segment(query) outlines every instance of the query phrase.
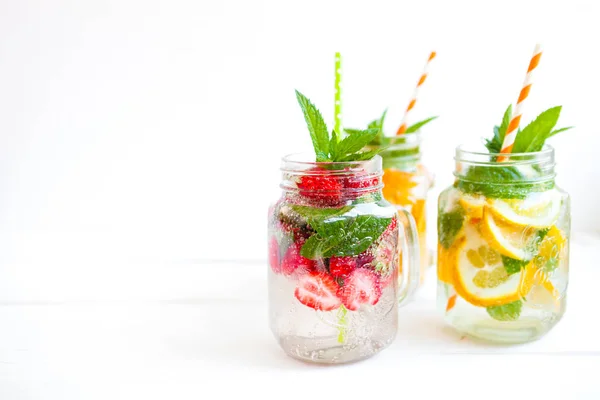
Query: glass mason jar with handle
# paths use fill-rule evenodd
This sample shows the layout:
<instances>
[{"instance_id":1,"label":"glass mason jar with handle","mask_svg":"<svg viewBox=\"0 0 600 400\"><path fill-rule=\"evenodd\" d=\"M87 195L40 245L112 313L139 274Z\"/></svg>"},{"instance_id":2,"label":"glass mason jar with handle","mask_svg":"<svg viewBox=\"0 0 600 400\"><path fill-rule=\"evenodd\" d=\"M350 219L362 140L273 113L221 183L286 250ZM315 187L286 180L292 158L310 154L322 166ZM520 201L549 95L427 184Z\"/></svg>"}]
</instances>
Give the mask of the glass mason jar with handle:
<instances>
[{"instance_id":1,"label":"glass mason jar with handle","mask_svg":"<svg viewBox=\"0 0 600 400\"><path fill-rule=\"evenodd\" d=\"M381 190L382 161L379 155L368 161L340 162L312 162L314 155L299 155L286 156L282 162L282 197L270 208L268 225L269 261L268 281L270 327L283 350L292 357L318 363L341 363L354 361L370 357L390 344L396 336L398 303L411 297L419 281L419 269L418 236L412 216L406 211L399 212L382 197ZM405 270L410 272L399 288L398 279L399 245L404 247Z\"/></svg>"},{"instance_id":2,"label":"glass mason jar with handle","mask_svg":"<svg viewBox=\"0 0 600 400\"><path fill-rule=\"evenodd\" d=\"M394 137L387 138L385 149L380 154L383 160L383 192L384 198L394 205L408 210L412 215L415 221L419 236L420 252L421 282L422 284L427 269L433 262L430 249L427 244L427 224L426 205L428 192L433 187L433 176L421 162L421 135L418 131L413 133L407 133ZM370 145L368 149L374 149L379 146Z\"/></svg>"},{"instance_id":3,"label":"glass mason jar with handle","mask_svg":"<svg viewBox=\"0 0 600 400\"><path fill-rule=\"evenodd\" d=\"M462 333L495 342L519 343L534 340L544 335L560 320L565 311L569 263L570 208L568 194L555 185L554 149L546 145L540 152L506 154L502 162L497 161L499 155L473 151L461 146L456 151L455 183L440 194L438 206L438 305L447 322Z\"/></svg>"}]
</instances>

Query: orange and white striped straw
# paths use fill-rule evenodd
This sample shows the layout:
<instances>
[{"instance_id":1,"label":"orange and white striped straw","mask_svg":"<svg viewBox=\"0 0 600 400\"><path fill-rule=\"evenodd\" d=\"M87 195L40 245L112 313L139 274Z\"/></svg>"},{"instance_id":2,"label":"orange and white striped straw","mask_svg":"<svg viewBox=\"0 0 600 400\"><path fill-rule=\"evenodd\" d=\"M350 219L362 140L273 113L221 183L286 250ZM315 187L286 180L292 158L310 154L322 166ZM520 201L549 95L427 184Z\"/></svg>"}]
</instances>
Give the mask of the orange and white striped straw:
<instances>
[{"instance_id":1,"label":"orange and white striped straw","mask_svg":"<svg viewBox=\"0 0 600 400\"><path fill-rule=\"evenodd\" d=\"M428 75L430 61L436 56L436 52L433 50L430 54L423 71L420 77L411 99L403 117L401 125L398 130L396 135L400 135L406 132L408 125L407 127L408 116L410 112L414 107L416 103L419 91L421 87L425 81Z\"/></svg>"},{"instance_id":2,"label":"orange and white striped straw","mask_svg":"<svg viewBox=\"0 0 600 400\"><path fill-rule=\"evenodd\" d=\"M532 76L533 72L538 65L542 54L541 44L536 44L534 52L530 61L526 76L511 120L507 128L501 149L501 153L507 154L511 153L518 131L518 129L523 111L523 104L529 94L532 84ZM504 161L509 157L498 156L498 161Z\"/></svg>"}]
</instances>

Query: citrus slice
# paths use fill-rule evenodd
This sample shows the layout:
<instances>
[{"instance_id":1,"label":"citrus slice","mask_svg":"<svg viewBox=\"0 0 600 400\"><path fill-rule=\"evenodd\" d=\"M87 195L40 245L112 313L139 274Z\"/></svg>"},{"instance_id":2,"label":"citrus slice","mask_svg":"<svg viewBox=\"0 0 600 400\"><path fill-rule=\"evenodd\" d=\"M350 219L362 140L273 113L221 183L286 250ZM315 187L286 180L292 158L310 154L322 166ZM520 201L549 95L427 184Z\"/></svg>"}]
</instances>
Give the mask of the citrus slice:
<instances>
[{"instance_id":1,"label":"citrus slice","mask_svg":"<svg viewBox=\"0 0 600 400\"><path fill-rule=\"evenodd\" d=\"M540 245L539 250L538 256L543 258L547 260L556 259L560 262L560 256L566 242L566 238L564 234L560 229L553 225L549 230L547 234L542 241Z\"/></svg>"},{"instance_id":2,"label":"citrus slice","mask_svg":"<svg viewBox=\"0 0 600 400\"><path fill-rule=\"evenodd\" d=\"M465 300L476 306L486 307L506 304L524 298L531 288L535 272L534 266L530 263L515 274L509 275L504 267L500 253L491 247L474 226L468 224L465 228L465 235L458 240L456 250L449 256L454 266L452 278L456 292Z\"/></svg>"},{"instance_id":3,"label":"citrus slice","mask_svg":"<svg viewBox=\"0 0 600 400\"><path fill-rule=\"evenodd\" d=\"M438 244L438 251L437 270L438 280L448 284L453 285L453 280L452 282L454 264L455 264L453 256L454 250L459 242L458 240L455 244L448 249L444 248L441 244Z\"/></svg>"},{"instance_id":4,"label":"citrus slice","mask_svg":"<svg viewBox=\"0 0 600 400\"><path fill-rule=\"evenodd\" d=\"M557 193L553 192L532 193L526 200L517 200L513 199L509 200L494 199L488 201L489 210L496 219L517 228L523 228L530 227L538 229L542 229L547 228L554 224L558 218L560 212L561 204L560 198Z\"/></svg>"},{"instance_id":5,"label":"citrus slice","mask_svg":"<svg viewBox=\"0 0 600 400\"><path fill-rule=\"evenodd\" d=\"M466 217L473 219L481 219L483 215L483 210L485 203L485 198L482 196L475 196L464 194L459 198L459 203L465 211Z\"/></svg>"},{"instance_id":6,"label":"citrus slice","mask_svg":"<svg viewBox=\"0 0 600 400\"><path fill-rule=\"evenodd\" d=\"M535 239L536 229L531 229L518 227L497 221L492 212L490 207L485 206L481 225L481 231L482 235L493 249L505 256L520 260L530 260L533 256L531 249L532 244Z\"/></svg>"}]
</instances>

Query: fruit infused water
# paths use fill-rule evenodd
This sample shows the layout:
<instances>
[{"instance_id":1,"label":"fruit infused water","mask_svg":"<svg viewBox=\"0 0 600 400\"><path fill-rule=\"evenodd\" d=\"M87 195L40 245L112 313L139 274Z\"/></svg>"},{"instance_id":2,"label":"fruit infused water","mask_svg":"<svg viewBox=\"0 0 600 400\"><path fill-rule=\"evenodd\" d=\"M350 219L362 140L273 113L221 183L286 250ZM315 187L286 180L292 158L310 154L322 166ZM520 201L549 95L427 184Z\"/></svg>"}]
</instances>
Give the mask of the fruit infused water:
<instances>
[{"instance_id":1,"label":"fruit infused water","mask_svg":"<svg viewBox=\"0 0 600 400\"><path fill-rule=\"evenodd\" d=\"M269 313L271 329L283 350L289 355L302 360L321 363L343 363L370 357L390 344L396 336L398 299L409 297L418 283L418 260L417 235L409 213L400 212L383 198L381 191L382 160L376 153L361 151L377 131L364 131L341 138L334 132L330 135L320 113L308 99L297 91L297 97L307 121L315 149L315 155L291 155L282 160L282 197L270 208L268 233L269 253ZM408 270L413 272L402 289L398 287L398 267L401 242L404 244Z\"/></svg>"},{"instance_id":2,"label":"fruit infused water","mask_svg":"<svg viewBox=\"0 0 600 400\"><path fill-rule=\"evenodd\" d=\"M569 195L555 185L554 149L544 143L546 139L561 131L554 129L560 112L560 106L547 110L521 131L517 137L512 153L500 153L504 136L511 120L512 107L508 107L502 124L494 128L494 137L486 143L487 149L456 148L456 182L440 194L438 208L438 305L447 322L460 332L491 341L515 343L534 340L544 335L560 320L565 311L569 263L570 210Z\"/></svg>"}]
</instances>

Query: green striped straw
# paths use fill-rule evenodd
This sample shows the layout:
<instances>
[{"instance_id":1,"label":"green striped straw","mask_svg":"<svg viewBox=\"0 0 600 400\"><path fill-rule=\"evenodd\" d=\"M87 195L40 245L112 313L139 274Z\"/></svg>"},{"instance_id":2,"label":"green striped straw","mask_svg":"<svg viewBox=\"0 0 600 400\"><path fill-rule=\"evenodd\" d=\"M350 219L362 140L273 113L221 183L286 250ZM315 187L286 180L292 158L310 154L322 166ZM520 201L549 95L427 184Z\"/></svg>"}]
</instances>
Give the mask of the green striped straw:
<instances>
[{"instance_id":1,"label":"green striped straw","mask_svg":"<svg viewBox=\"0 0 600 400\"><path fill-rule=\"evenodd\" d=\"M341 112L342 107L341 100L341 56L339 52L335 52L335 92L334 115L335 124L334 128L339 137L341 134L342 123L341 118L342 117Z\"/></svg>"}]
</instances>

